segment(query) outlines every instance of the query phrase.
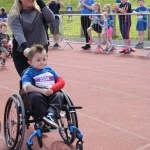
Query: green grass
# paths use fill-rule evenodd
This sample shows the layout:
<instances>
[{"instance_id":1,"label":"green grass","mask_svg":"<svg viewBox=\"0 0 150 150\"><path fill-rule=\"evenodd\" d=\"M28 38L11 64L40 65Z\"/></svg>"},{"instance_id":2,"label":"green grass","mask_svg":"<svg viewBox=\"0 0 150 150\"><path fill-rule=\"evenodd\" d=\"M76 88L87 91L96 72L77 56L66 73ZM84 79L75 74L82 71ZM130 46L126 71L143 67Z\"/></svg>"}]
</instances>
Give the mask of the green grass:
<instances>
[{"instance_id":1,"label":"green grass","mask_svg":"<svg viewBox=\"0 0 150 150\"><path fill-rule=\"evenodd\" d=\"M71 36L75 37L79 37L81 32L80 20L79 16L75 16L73 17L73 21L68 21L68 17L66 16L63 17L64 33L65 37L69 37ZM135 28L136 26L136 16L132 16L132 24L131 28L130 33L132 39L137 39L138 36ZM1 0L0 1L0 6L1 6L5 7L7 12L9 12L9 11L13 4L13 0L5 0L5 2L4 2ZM80 0L72 0L74 1L68 0L62 0L62 1L65 5L66 7L69 1L70 2L73 8L73 10L77 10L78 1ZM120 34L118 22L118 19L116 19L116 36L117 34L116 38L118 39L122 39ZM131 1L132 7L132 8L136 8L137 6L137 0L133 0ZM103 8L104 4L106 4L106 1L102 0L96 0L96 2L100 3L102 8ZM107 0L107 2L109 5L110 3L112 7L115 2L115 0ZM94 37L97 37L97 34L94 32L92 33ZM145 1L145 5L148 5L148 1ZM11 36L11 32L9 28L8 32ZM46 4L48 1L48 0L44 0ZM65 8L64 8L60 10L65 10ZM146 33L147 35L147 32Z\"/></svg>"},{"instance_id":2,"label":"green grass","mask_svg":"<svg viewBox=\"0 0 150 150\"><path fill-rule=\"evenodd\" d=\"M4 0L6 1L0 0L0 5L1 7L5 7L7 12L9 12L10 8L12 7L13 3L14 0ZM65 7L69 4L67 3L70 2L72 7L73 7L73 10L77 10L77 7L79 0L71 0L73 1L69 0L61 0L65 5ZM102 9L105 3L106 5L106 2L112 6L113 6L113 5L115 2L115 0L106 0L108 1L102 0L96 0L96 2L98 2L101 6ZM132 7L133 9L137 7L137 0L131 0ZM150 4L149 3L148 0L145 0L145 4L146 6ZM49 0L44 0L45 3L49 2L47 1ZM65 10L65 8L64 8L61 10Z\"/></svg>"}]
</instances>

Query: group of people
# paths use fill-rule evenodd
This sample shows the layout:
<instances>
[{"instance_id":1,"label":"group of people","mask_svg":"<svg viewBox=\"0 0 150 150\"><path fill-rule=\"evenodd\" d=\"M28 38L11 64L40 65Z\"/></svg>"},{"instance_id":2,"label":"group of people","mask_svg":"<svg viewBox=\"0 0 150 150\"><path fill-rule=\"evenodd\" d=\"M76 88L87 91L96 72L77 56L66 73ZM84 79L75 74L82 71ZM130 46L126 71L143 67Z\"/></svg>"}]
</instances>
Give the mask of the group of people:
<instances>
[{"instance_id":1,"label":"group of people","mask_svg":"<svg viewBox=\"0 0 150 150\"><path fill-rule=\"evenodd\" d=\"M0 10L0 51L2 55L2 59L1 64L3 66L5 66L6 59L7 53L8 52L7 49L11 46L10 41L10 37L7 33L7 22L8 16L7 16L5 8L1 7Z\"/></svg>"},{"instance_id":2,"label":"group of people","mask_svg":"<svg viewBox=\"0 0 150 150\"><path fill-rule=\"evenodd\" d=\"M86 45L80 48L84 49L82 50L86 50L90 49L91 45L89 44L93 43L93 41L91 31L93 30L97 32L98 34L99 44L107 44L105 51L106 50L107 52L109 44L112 44L113 23L113 16L110 5L108 4L104 5L103 11L101 11L101 9L100 4L99 4L93 0L80 0L80 1L77 7L79 9L81 9L81 23L84 33L86 41ZM122 15L125 13L132 13L131 3L127 0L123 0L119 1L117 0L115 4L113 6L114 11L115 9L115 13L121 13L123 14L119 15L119 20L120 32L122 36L125 45L120 52L121 53L127 54L133 51L136 51L136 48L143 48L144 44L144 32L147 28L147 15L143 13L147 13L149 12L148 8L144 5L144 0L137 0L138 6L138 7L132 12L137 14L137 22L136 29L138 32L138 41L137 46L136 44L134 48L131 48L130 32L131 22L131 15ZM107 18L107 31L105 30L104 25L104 18ZM97 50L98 50L102 49L98 45ZM103 41L101 41L101 36L103 37ZM91 14L91 16L85 15L87 14ZM102 33L103 29L105 31ZM91 22L92 20L92 24L91 26ZM113 51L114 47L112 47ZM107 36L107 41L106 39Z\"/></svg>"}]
</instances>

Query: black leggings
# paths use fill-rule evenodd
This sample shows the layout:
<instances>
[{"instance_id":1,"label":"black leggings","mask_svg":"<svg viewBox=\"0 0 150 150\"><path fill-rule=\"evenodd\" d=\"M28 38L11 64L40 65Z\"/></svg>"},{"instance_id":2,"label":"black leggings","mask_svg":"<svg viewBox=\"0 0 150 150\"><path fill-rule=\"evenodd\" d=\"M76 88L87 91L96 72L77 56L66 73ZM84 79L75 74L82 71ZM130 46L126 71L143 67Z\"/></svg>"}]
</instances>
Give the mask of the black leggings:
<instances>
[{"instance_id":1,"label":"black leggings","mask_svg":"<svg viewBox=\"0 0 150 150\"><path fill-rule=\"evenodd\" d=\"M14 59L14 64L17 71L20 77L21 77L23 71L30 66L27 62L27 60L25 61L26 60L22 61L21 60L15 61Z\"/></svg>"},{"instance_id":2,"label":"black leggings","mask_svg":"<svg viewBox=\"0 0 150 150\"><path fill-rule=\"evenodd\" d=\"M64 98L63 93L62 93L58 91L58 92L55 93L49 96L45 96L40 93L36 92L29 92L28 94L30 98L32 105L33 108L36 112L39 118L40 117L42 120L43 116L47 115L48 112L52 112L55 116L57 119L60 115L60 113L63 103L64 105Z\"/></svg>"},{"instance_id":3,"label":"black leggings","mask_svg":"<svg viewBox=\"0 0 150 150\"><path fill-rule=\"evenodd\" d=\"M81 16L81 23L84 33L84 35L86 39L86 43L88 43L90 38L89 37L87 31L88 28L90 27L91 21L89 18L89 16Z\"/></svg>"}]
</instances>

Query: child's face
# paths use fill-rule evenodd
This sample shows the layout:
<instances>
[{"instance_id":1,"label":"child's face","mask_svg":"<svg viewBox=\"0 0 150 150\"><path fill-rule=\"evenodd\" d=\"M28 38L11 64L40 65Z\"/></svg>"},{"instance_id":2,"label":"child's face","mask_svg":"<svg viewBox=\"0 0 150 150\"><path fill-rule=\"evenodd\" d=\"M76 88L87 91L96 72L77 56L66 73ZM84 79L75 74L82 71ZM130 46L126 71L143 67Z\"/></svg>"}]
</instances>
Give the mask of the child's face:
<instances>
[{"instance_id":1,"label":"child's face","mask_svg":"<svg viewBox=\"0 0 150 150\"><path fill-rule=\"evenodd\" d=\"M94 10L97 11L98 11L99 7L96 5L94 5Z\"/></svg>"},{"instance_id":2,"label":"child's face","mask_svg":"<svg viewBox=\"0 0 150 150\"><path fill-rule=\"evenodd\" d=\"M105 12L108 12L109 10L107 6L105 6L104 9Z\"/></svg>"},{"instance_id":3,"label":"child's face","mask_svg":"<svg viewBox=\"0 0 150 150\"><path fill-rule=\"evenodd\" d=\"M138 6L142 7L144 5L144 1L138 1Z\"/></svg>"},{"instance_id":4,"label":"child's face","mask_svg":"<svg viewBox=\"0 0 150 150\"><path fill-rule=\"evenodd\" d=\"M0 9L0 15L2 15L2 11Z\"/></svg>"},{"instance_id":5,"label":"child's face","mask_svg":"<svg viewBox=\"0 0 150 150\"><path fill-rule=\"evenodd\" d=\"M34 68L39 70L44 68L45 65L46 67L47 61L47 55L45 51L41 52L43 53L36 53L30 62L29 60L28 62L29 64L34 67Z\"/></svg>"},{"instance_id":6,"label":"child's face","mask_svg":"<svg viewBox=\"0 0 150 150\"><path fill-rule=\"evenodd\" d=\"M2 26L1 31L2 33L6 33L7 31L7 27L6 26Z\"/></svg>"}]
</instances>

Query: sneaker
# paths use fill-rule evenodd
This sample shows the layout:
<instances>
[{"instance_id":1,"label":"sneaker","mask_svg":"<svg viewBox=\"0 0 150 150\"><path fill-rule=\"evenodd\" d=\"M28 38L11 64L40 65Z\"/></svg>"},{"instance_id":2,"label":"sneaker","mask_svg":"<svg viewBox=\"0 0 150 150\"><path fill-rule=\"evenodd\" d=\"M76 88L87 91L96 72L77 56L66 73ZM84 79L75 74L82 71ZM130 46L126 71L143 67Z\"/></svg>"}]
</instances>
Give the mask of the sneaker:
<instances>
[{"instance_id":1,"label":"sneaker","mask_svg":"<svg viewBox=\"0 0 150 150\"><path fill-rule=\"evenodd\" d=\"M61 46L57 43L56 43L52 46L50 47L52 48L59 48Z\"/></svg>"},{"instance_id":2,"label":"sneaker","mask_svg":"<svg viewBox=\"0 0 150 150\"><path fill-rule=\"evenodd\" d=\"M2 58L1 65L4 66L6 65L6 62L5 58Z\"/></svg>"},{"instance_id":3,"label":"sneaker","mask_svg":"<svg viewBox=\"0 0 150 150\"><path fill-rule=\"evenodd\" d=\"M129 49L125 49L124 54L129 54L130 52L130 50Z\"/></svg>"},{"instance_id":4,"label":"sneaker","mask_svg":"<svg viewBox=\"0 0 150 150\"><path fill-rule=\"evenodd\" d=\"M48 115L43 117L43 122L44 122L48 125L55 129L59 128L58 127L58 125L56 117L53 115Z\"/></svg>"},{"instance_id":5,"label":"sneaker","mask_svg":"<svg viewBox=\"0 0 150 150\"><path fill-rule=\"evenodd\" d=\"M126 49L127 48L122 48L122 50L118 53L124 53Z\"/></svg>"},{"instance_id":6,"label":"sneaker","mask_svg":"<svg viewBox=\"0 0 150 150\"><path fill-rule=\"evenodd\" d=\"M107 46L104 50L104 51L108 51L109 49Z\"/></svg>"},{"instance_id":7,"label":"sneaker","mask_svg":"<svg viewBox=\"0 0 150 150\"><path fill-rule=\"evenodd\" d=\"M137 44L136 44L135 48L141 49L145 46L144 45L143 43L139 43Z\"/></svg>"},{"instance_id":8,"label":"sneaker","mask_svg":"<svg viewBox=\"0 0 150 150\"><path fill-rule=\"evenodd\" d=\"M83 49L84 50L89 50L91 47L88 43Z\"/></svg>"},{"instance_id":9,"label":"sneaker","mask_svg":"<svg viewBox=\"0 0 150 150\"><path fill-rule=\"evenodd\" d=\"M136 52L136 49L134 48L130 48L130 52Z\"/></svg>"},{"instance_id":10,"label":"sneaker","mask_svg":"<svg viewBox=\"0 0 150 150\"><path fill-rule=\"evenodd\" d=\"M141 49L143 49L144 45L143 43L140 43L138 48Z\"/></svg>"},{"instance_id":11,"label":"sneaker","mask_svg":"<svg viewBox=\"0 0 150 150\"><path fill-rule=\"evenodd\" d=\"M99 45L96 50L96 51L100 51L101 49Z\"/></svg>"},{"instance_id":12,"label":"sneaker","mask_svg":"<svg viewBox=\"0 0 150 150\"><path fill-rule=\"evenodd\" d=\"M91 40L89 40L88 44L92 44L94 42L91 38Z\"/></svg>"},{"instance_id":13,"label":"sneaker","mask_svg":"<svg viewBox=\"0 0 150 150\"><path fill-rule=\"evenodd\" d=\"M83 50L86 46L87 45L81 47Z\"/></svg>"}]
</instances>

